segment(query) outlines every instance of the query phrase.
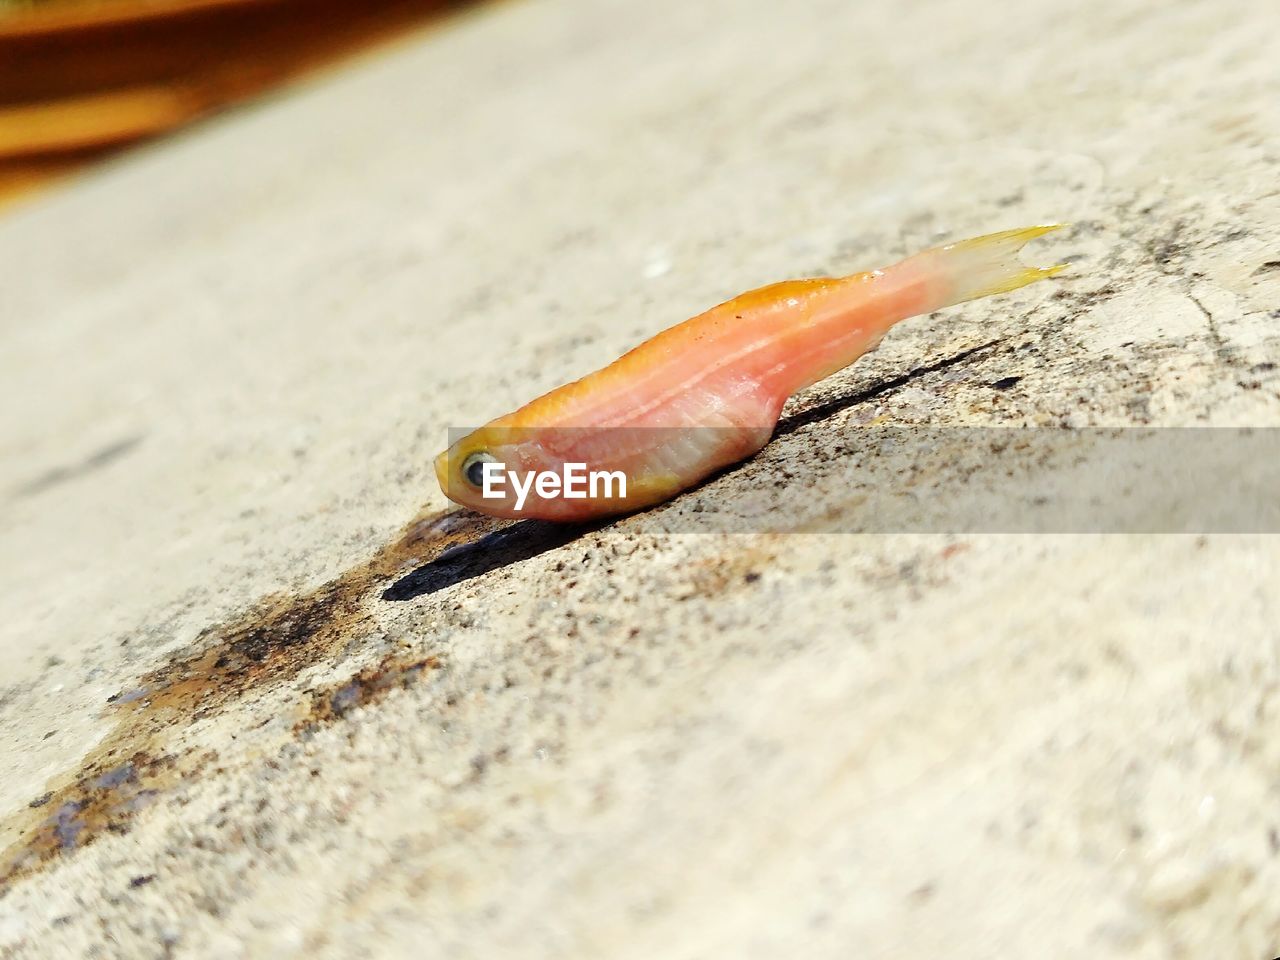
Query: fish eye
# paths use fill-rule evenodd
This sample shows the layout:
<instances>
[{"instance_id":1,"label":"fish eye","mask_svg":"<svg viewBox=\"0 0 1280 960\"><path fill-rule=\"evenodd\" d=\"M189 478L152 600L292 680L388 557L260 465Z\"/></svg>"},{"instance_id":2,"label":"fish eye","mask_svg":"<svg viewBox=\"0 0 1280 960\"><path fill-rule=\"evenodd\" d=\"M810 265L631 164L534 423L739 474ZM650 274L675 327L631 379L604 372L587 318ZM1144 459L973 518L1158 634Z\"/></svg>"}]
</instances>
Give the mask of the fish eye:
<instances>
[{"instance_id":1,"label":"fish eye","mask_svg":"<svg viewBox=\"0 0 1280 960\"><path fill-rule=\"evenodd\" d=\"M498 462L495 457L484 451L480 451L469 454L464 460L462 466L462 474L468 484L478 489L483 488L484 478L484 464Z\"/></svg>"}]
</instances>

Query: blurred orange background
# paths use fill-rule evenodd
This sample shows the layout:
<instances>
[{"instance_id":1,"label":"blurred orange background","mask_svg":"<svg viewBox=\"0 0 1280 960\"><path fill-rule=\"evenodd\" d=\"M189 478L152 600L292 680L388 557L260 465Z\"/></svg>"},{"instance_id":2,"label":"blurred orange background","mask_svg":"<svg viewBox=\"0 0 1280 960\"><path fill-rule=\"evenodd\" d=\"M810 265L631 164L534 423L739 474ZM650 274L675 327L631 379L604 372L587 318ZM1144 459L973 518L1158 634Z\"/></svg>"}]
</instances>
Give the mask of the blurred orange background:
<instances>
[{"instance_id":1,"label":"blurred orange background","mask_svg":"<svg viewBox=\"0 0 1280 960\"><path fill-rule=\"evenodd\" d=\"M195 120L420 25L466 0L179 0L44 0L16 7L0 1L0 205L127 146Z\"/></svg>"}]
</instances>

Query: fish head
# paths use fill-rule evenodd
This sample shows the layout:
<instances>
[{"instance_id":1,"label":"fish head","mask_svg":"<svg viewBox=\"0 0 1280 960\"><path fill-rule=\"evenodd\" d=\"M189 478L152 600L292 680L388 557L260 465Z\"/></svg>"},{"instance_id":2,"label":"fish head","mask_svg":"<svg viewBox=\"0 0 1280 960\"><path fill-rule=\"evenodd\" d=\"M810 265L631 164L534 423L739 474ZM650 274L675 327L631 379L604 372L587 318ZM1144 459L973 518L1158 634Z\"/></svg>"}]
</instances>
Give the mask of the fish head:
<instances>
[{"instance_id":1,"label":"fish head","mask_svg":"<svg viewBox=\"0 0 1280 960\"><path fill-rule=\"evenodd\" d=\"M539 474L563 470L563 462L544 448L539 430L494 423L467 434L436 457L434 464L441 490L450 500L481 513L497 517L563 520L575 519L578 503L555 496L542 496L535 480Z\"/></svg>"}]
</instances>

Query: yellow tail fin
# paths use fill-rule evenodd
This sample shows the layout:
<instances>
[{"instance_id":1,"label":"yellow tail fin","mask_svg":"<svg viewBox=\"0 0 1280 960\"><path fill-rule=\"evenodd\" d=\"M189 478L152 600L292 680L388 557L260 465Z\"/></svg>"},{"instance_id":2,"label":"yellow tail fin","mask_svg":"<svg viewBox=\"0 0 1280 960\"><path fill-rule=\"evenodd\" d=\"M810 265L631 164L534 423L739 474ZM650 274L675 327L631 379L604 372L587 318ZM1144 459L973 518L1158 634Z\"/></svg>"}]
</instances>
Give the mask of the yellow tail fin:
<instances>
[{"instance_id":1,"label":"yellow tail fin","mask_svg":"<svg viewBox=\"0 0 1280 960\"><path fill-rule=\"evenodd\" d=\"M1067 263L1044 268L1023 266L1015 255L1030 240L1061 228L1064 224L1050 224L999 232L960 241L930 250L921 255L935 259L938 268L952 278L954 286L946 305L1011 291L1038 280L1054 276L1066 269Z\"/></svg>"}]
</instances>

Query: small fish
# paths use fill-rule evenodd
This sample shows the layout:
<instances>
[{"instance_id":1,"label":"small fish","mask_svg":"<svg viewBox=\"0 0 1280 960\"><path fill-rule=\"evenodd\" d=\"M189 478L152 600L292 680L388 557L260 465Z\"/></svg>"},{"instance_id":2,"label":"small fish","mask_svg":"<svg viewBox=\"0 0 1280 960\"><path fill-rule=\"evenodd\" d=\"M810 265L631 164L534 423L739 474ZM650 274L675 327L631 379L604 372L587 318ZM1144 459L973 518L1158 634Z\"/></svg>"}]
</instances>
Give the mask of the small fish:
<instances>
[{"instance_id":1,"label":"small fish","mask_svg":"<svg viewBox=\"0 0 1280 960\"><path fill-rule=\"evenodd\" d=\"M930 249L885 268L843 277L785 281L750 291L661 332L595 373L556 389L466 435L435 459L441 490L455 502L489 515L575 522L636 510L667 500L719 470L756 453L769 441L785 401L794 393L846 367L876 347L888 329L901 320L973 299L1011 291L1064 270L1065 264L1044 268L1024 267L1015 256L1024 244L1061 226L1045 225L991 234Z\"/></svg>"}]
</instances>

